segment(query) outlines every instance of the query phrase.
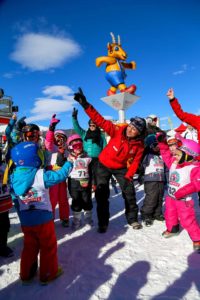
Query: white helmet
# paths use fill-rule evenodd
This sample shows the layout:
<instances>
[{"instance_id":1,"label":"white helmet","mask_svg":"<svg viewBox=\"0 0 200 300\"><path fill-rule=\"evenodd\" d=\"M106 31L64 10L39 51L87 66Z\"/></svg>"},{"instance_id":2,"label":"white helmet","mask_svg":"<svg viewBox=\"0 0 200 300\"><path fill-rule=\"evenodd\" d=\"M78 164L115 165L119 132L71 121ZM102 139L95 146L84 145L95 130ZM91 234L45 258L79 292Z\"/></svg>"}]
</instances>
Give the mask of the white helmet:
<instances>
[{"instance_id":1,"label":"white helmet","mask_svg":"<svg viewBox=\"0 0 200 300\"><path fill-rule=\"evenodd\" d=\"M152 114L150 115L146 118L146 120L147 124L151 124L153 121L157 123L158 119L158 117L156 115Z\"/></svg>"}]
</instances>

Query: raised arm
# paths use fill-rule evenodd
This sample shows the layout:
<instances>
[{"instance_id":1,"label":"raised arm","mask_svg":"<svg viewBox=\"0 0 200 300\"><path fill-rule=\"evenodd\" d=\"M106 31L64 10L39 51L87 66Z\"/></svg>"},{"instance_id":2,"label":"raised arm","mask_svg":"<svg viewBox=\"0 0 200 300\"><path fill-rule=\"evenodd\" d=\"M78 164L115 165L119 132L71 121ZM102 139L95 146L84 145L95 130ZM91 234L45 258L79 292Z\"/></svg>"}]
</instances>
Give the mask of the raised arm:
<instances>
[{"instance_id":1,"label":"raised arm","mask_svg":"<svg viewBox=\"0 0 200 300\"><path fill-rule=\"evenodd\" d=\"M11 139L11 134L14 127L17 121L17 115L15 114L13 114L11 119L10 119L8 124L5 130L5 133L7 141L9 142L13 139Z\"/></svg>"},{"instance_id":2,"label":"raised arm","mask_svg":"<svg viewBox=\"0 0 200 300\"><path fill-rule=\"evenodd\" d=\"M72 114L72 121L73 127L76 133L80 135L83 140L84 135L85 137L86 131L87 130L85 130L80 126L77 118L78 114L78 110L74 108Z\"/></svg>"},{"instance_id":3,"label":"raised arm","mask_svg":"<svg viewBox=\"0 0 200 300\"><path fill-rule=\"evenodd\" d=\"M54 133L56 126L60 121L59 119L56 119L56 115L55 113L52 117L51 121L50 122L49 129L46 134L45 139L45 147L48 151L52 152L54 148Z\"/></svg>"},{"instance_id":4,"label":"raised arm","mask_svg":"<svg viewBox=\"0 0 200 300\"><path fill-rule=\"evenodd\" d=\"M173 161L173 157L169 149L169 146L167 145L166 138L166 134L163 132L158 132L156 135L156 139L157 139L160 150L160 153L164 162L168 169L169 168L170 168Z\"/></svg>"},{"instance_id":5,"label":"raised arm","mask_svg":"<svg viewBox=\"0 0 200 300\"><path fill-rule=\"evenodd\" d=\"M85 110L85 111L87 114L97 126L101 128L112 137L114 134L117 126L115 125L110 121L104 119L96 110L87 100L81 89L79 87L79 92L74 94L74 100L78 102Z\"/></svg>"},{"instance_id":6,"label":"raised arm","mask_svg":"<svg viewBox=\"0 0 200 300\"><path fill-rule=\"evenodd\" d=\"M187 123L197 129L199 129L200 117L194 114L185 112L182 109L180 104L179 103L177 98L175 98L174 91L172 88L170 89L169 89L167 93L167 97L169 98L170 102L170 104L174 112L178 118L182 121Z\"/></svg>"}]
</instances>

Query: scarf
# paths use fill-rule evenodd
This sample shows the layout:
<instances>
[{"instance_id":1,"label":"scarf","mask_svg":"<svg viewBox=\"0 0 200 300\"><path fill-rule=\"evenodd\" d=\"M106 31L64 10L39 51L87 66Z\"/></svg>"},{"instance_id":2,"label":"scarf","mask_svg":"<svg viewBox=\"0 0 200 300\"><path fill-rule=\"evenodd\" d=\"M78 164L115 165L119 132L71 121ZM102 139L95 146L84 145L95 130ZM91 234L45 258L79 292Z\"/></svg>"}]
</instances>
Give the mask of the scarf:
<instances>
[{"instance_id":1,"label":"scarf","mask_svg":"<svg viewBox=\"0 0 200 300\"><path fill-rule=\"evenodd\" d=\"M92 139L92 143L94 144L94 143L98 145L99 146L101 146L101 132L99 128L97 128L93 131L92 131L89 129L88 129L84 140L87 141L88 139Z\"/></svg>"}]
</instances>

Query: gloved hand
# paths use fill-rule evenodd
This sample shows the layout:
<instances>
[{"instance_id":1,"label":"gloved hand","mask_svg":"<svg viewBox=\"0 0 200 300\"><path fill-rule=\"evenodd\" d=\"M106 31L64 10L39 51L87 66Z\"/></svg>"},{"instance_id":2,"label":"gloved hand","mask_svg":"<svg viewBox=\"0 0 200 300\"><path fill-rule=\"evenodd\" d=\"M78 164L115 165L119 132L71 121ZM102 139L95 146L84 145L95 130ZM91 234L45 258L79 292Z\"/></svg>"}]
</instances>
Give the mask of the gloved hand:
<instances>
[{"instance_id":1,"label":"gloved hand","mask_svg":"<svg viewBox=\"0 0 200 300\"><path fill-rule=\"evenodd\" d=\"M87 109L88 108L90 104L88 103L86 98L84 94L83 93L82 89L80 87L78 90L78 93L75 93L74 96L74 100L78 102L79 102L80 105L85 109Z\"/></svg>"},{"instance_id":2,"label":"gloved hand","mask_svg":"<svg viewBox=\"0 0 200 300\"><path fill-rule=\"evenodd\" d=\"M51 121L50 122L49 130L52 131L54 131L56 126L60 121L60 120L55 118L56 116L56 115L55 113L52 117Z\"/></svg>"},{"instance_id":3,"label":"gloved hand","mask_svg":"<svg viewBox=\"0 0 200 300\"><path fill-rule=\"evenodd\" d=\"M26 122L24 121L26 118L26 116L25 116L21 118L20 118L16 124L16 126L17 130L21 131L24 126L26 126Z\"/></svg>"},{"instance_id":4,"label":"gloved hand","mask_svg":"<svg viewBox=\"0 0 200 300\"><path fill-rule=\"evenodd\" d=\"M139 184L140 185L144 184L144 175L139 175L137 180Z\"/></svg>"},{"instance_id":5,"label":"gloved hand","mask_svg":"<svg viewBox=\"0 0 200 300\"><path fill-rule=\"evenodd\" d=\"M58 152L57 155L56 165L60 167L62 167L66 161L67 160L64 155L64 153L60 152Z\"/></svg>"},{"instance_id":6,"label":"gloved hand","mask_svg":"<svg viewBox=\"0 0 200 300\"><path fill-rule=\"evenodd\" d=\"M157 132L156 134L156 138L158 142L162 142L166 141L166 133L164 132Z\"/></svg>"},{"instance_id":7,"label":"gloved hand","mask_svg":"<svg viewBox=\"0 0 200 300\"><path fill-rule=\"evenodd\" d=\"M73 118L77 120L78 110L79 109L73 108L72 115Z\"/></svg>"},{"instance_id":8,"label":"gloved hand","mask_svg":"<svg viewBox=\"0 0 200 300\"><path fill-rule=\"evenodd\" d=\"M125 178L123 188L124 191L128 186L128 185L133 184L133 177L131 177L127 175L125 175L124 178Z\"/></svg>"}]
</instances>

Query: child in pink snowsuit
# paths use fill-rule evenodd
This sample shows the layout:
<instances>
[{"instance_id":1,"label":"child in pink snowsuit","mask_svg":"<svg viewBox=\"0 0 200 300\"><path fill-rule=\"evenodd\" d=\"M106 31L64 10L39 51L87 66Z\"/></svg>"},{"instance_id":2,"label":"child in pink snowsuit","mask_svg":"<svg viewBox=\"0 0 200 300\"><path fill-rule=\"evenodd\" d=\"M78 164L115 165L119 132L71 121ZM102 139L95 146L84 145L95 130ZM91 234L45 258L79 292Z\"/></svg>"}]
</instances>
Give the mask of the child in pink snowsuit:
<instances>
[{"instance_id":1,"label":"child in pink snowsuit","mask_svg":"<svg viewBox=\"0 0 200 300\"><path fill-rule=\"evenodd\" d=\"M56 119L56 115L53 115L50 124L49 129L47 132L45 140L45 147L51 154L49 162L49 168L53 170L59 169L63 165L66 160L67 154L66 145L67 137L64 131L60 130L55 130L56 125L61 121ZM49 191L50 199L54 216L55 218L55 208L58 203L59 205L59 216L63 227L69 227L69 206L67 194L67 185L66 180L60 183L51 187L50 187Z\"/></svg>"},{"instance_id":2,"label":"child in pink snowsuit","mask_svg":"<svg viewBox=\"0 0 200 300\"><path fill-rule=\"evenodd\" d=\"M194 250L200 250L200 228L197 222L194 207L194 202L192 198L192 193L200 189L200 162L195 160L200 154L200 145L194 141L185 139L178 135L175 136L179 141L178 147L173 154L170 151L165 137L162 133L158 133L157 136L162 157L169 170L169 177L168 194L166 198L165 220L167 229L162 235L166 238L179 234L179 223L185 229L186 229L193 243Z\"/></svg>"}]
</instances>

